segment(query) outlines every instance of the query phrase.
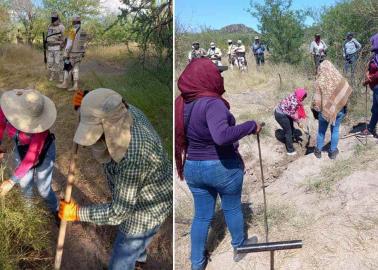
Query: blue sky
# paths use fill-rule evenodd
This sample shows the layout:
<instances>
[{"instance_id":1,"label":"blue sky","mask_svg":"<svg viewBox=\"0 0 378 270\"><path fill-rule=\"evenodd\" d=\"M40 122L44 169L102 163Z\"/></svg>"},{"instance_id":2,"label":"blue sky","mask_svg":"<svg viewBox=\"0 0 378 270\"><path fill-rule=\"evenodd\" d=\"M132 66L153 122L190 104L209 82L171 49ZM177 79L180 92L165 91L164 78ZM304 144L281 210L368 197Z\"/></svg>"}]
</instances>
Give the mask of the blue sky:
<instances>
[{"instance_id":1,"label":"blue sky","mask_svg":"<svg viewBox=\"0 0 378 270\"><path fill-rule=\"evenodd\" d=\"M211 27L213 29L218 29L229 24L242 23L257 30L258 21L255 19L246 11L249 7L250 0L237 0L233 1L227 0L219 0L215 1L205 0L175 0L175 16L181 24L193 31L198 31L202 25L203 26ZM292 9L318 8L324 6L329 6L335 4L338 0L293 0ZM311 24L310 19L306 23ZM263 0L258 1L263 4Z\"/></svg>"}]
</instances>

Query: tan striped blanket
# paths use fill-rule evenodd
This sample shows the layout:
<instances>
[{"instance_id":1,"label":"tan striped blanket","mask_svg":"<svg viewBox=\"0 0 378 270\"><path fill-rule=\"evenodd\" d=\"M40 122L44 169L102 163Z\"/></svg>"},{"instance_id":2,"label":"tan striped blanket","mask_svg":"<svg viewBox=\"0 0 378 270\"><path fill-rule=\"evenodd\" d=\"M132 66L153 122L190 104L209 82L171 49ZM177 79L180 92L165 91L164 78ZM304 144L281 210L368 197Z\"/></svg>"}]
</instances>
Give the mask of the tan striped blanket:
<instances>
[{"instance_id":1,"label":"tan striped blanket","mask_svg":"<svg viewBox=\"0 0 378 270\"><path fill-rule=\"evenodd\" d=\"M315 93L313 103L313 108L317 111L322 113L323 118L325 118L329 123L334 124L338 113L343 107L347 105L350 96L352 92L352 89L347 81L330 61L326 60L320 64L317 77L315 83Z\"/></svg>"}]
</instances>

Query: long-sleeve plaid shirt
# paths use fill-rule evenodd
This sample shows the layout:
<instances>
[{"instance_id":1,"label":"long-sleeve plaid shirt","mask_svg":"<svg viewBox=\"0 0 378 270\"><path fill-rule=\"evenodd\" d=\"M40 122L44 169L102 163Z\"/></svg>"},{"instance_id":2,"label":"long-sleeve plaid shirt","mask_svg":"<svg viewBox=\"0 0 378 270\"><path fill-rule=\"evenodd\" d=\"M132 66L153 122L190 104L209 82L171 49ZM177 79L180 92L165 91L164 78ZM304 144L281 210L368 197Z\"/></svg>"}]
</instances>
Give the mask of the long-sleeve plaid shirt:
<instances>
[{"instance_id":1,"label":"long-sleeve plaid shirt","mask_svg":"<svg viewBox=\"0 0 378 270\"><path fill-rule=\"evenodd\" d=\"M79 208L79 217L81 221L94 223L100 225L119 225L121 231L127 234L139 234L151 229L161 224L172 211L173 199L173 188L172 165L162 145L160 138L144 114L139 110L130 105L129 110L133 119L133 124L131 128L131 139L129 147L125 156L119 163L112 161L104 165L105 173L108 181L112 196L112 200L110 203L88 206Z\"/></svg>"}]
</instances>

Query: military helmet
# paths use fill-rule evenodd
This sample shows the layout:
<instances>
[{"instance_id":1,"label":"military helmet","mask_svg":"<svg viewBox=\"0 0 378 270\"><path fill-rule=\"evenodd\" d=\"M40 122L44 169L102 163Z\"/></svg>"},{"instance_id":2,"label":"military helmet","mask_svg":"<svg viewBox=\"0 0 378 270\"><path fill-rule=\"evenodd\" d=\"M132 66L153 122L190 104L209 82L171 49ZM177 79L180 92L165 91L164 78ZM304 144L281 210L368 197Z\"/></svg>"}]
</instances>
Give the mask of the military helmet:
<instances>
[{"instance_id":1,"label":"military helmet","mask_svg":"<svg viewBox=\"0 0 378 270\"><path fill-rule=\"evenodd\" d=\"M194 45L198 45L201 44L197 41L195 41L191 44Z\"/></svg>"},{"instance_id":2,"label":"military helmet","mask_svg":"<svg viewBox=\"0 0 378 270\"><path fill-rule=\"evenodd\" d=\"M81 22L81 17L77 15L76 15L72 17L72 21L75 22Z\"/></svg>"},{"instance_id":3,"label":"military helmet","mask_svg":"<svg viewBox=\"0 0 378 270\"><path fill-rule=\"evenodd\" d=\"M346 37L353 37L353 33L352 32L348 32L346 35Z\"/></svg>"},{"instance_id":4,"label":"military helmet","mask_svg":"<svg viewBox=\"0 0 378 270\"><path fill-rule=\"evenodd\" d=\"M51 18L59 18L59 16L57 12L56 11L52 11L51 14Z\"/></svg>"}]
</instances>

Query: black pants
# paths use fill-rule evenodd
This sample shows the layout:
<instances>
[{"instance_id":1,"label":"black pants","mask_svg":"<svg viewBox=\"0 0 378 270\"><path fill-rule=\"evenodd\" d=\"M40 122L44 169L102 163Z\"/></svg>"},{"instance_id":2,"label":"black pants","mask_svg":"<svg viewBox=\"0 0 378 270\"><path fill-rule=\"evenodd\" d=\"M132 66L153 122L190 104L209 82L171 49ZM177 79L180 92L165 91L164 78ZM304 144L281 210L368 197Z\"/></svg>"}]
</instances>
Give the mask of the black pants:
<instances>
[{"instance_id":1,"label":"black pants","mask_svg":"<svg viewBox=\"0 0 378 270\"><path fill-rule=\"evenodd\" d=\"M286 148L288 152L292 152L294 151L293 142L293 137L295 129L294 128L293 119L288 116L284 114L279 113L275 111L274 113L275 117L276 120L283 129L284 130L285 138L285 142Z\"/></svg>"}]
</instances>

